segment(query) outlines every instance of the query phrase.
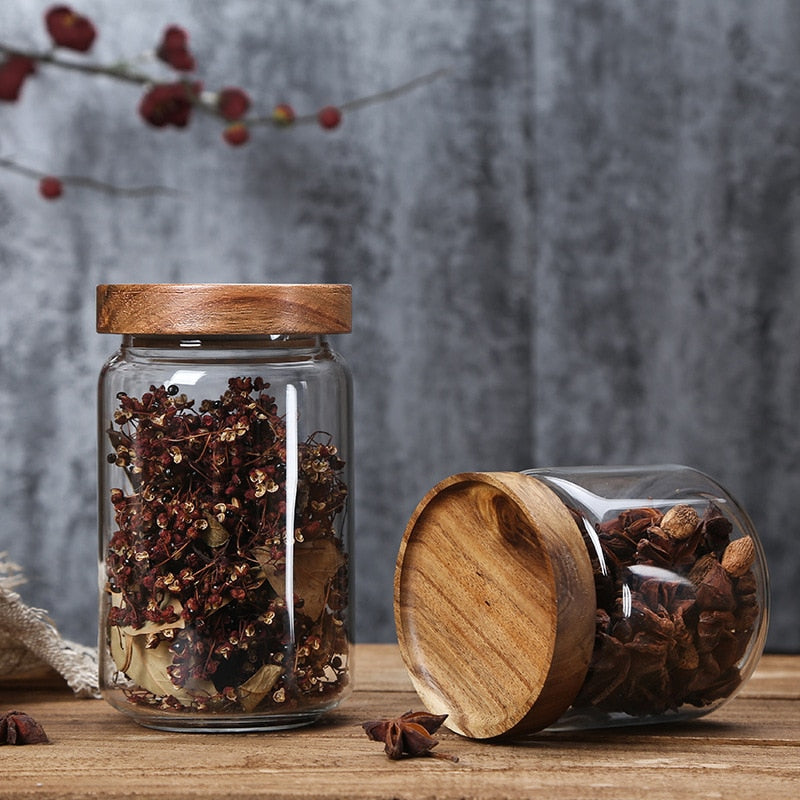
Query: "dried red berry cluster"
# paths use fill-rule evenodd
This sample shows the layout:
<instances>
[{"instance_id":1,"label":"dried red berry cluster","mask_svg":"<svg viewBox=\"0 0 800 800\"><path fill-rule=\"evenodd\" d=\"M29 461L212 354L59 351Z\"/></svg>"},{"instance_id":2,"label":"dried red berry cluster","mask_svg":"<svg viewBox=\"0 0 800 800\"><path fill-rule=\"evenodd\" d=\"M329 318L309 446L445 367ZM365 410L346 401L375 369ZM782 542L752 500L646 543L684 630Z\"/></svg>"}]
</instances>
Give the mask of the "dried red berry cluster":
<instances>
[{"instance_id":1,"label":"dried red berry cluster","mask_svg":"<svg viewBox=\"0 0 800 800\"><path fill-rule=\"evenodd\" d=\"M335 446L315 435L300 444L291 562L287 554L287 478L286 425L262 378L230 378L228 389L218 400L203 400L198 407L175 387L154 386L138 399L122 393L108 434L114 449L107 459L123 470L132 491L111 490L116 526L106 551L107 641L125 692L132 702L179 710L253 711L257 708L302 709L340 692L347 679L347 561L338 527L349 494L341 476L344 465ZM285 597L286 570L293 571L294 597Z\"/></svg>"},{"instance_id":2,"label":"dried red berry cluster","mask_svg":"<svg viewBox=\"0 0 800 800\"><path fill-rule=\"evenodd\" d=\"M161 127L172 126L178 128L185 128L189 123L192 110L197 99L202 89L202 84L198 83L177 82L169 84L160 84L153 87L142 97L139 107L139 113L146 122L155 127Z\"/></svg>"},{"instance_id":3,"label":"dried red berry cluster","mask_svg":"<svg viewBox=\"0 0 800 800\"><path fill-rule=\"evenodd\" d=\"M184 128L189 124L193 108L200 106L216 115L226 123L222 138L233 147L249 141L251 124L269 121L278 126L292 125L296 118L294 110L286 103L275 105L271 117L264 119L246 119L251 103L248 93L238 87L229 87L204 95L202 82L183 77L196 71L196 60L190 49L188 32L177 25L170 25L164 31L155 51L158 59L181 75L181 80L160 82L132 73L125 74L125 68L93 65L86 71L143 83L146 89L137 109L144 122L159 128L169 127ZM98 33L91 20L65 5L51 7L45 14L44 22L53 45L82 53L89 51ZM0 101L17 102L27 78L35 73L37 60L58 66L58 61L47 54L14 52L4 44L0 50L6 56L0 64ZM327 105L318 112L317 121L324 130L333 130L341 124L342 109ZM49 200L59 197L63 190L63 181L47 176L47 183L40 182L40 193Z\"/></svg>"},{"instance_id":4,"label":"dried red berry cluster","mask_svg":"<svg viewBox=\"0 0 800 800\"><path fill-rule=\"evenodd\" d=\"M593 556L597 601L595 648L587 679L574 706L579 709L593 708L639 716L661 714L687 704L700 707L731 694L741 682L738 664L753 637L759 610L752 560L732 569L724 555L738 549L736 542L750 545L751 560L753 543L740 539L731 544L732 524L715 505L709 504L702 517L687 506L674 507L692 517L682 531L669 530L665 513L655 508L632 508L595 527L602 558ZM584 525L579 512L574 512L582 531ZM590 554L596 552L587 539Z\"/></svg>"},{"instance_id":5,"label":"dried red berry cluster","mask_svg":"<svg viewBox=\"0 0 800 800\"><path fill-rule=\"evenodd\" d=\"M167 27L163 34L162 39L156 51L157 57L178 71L183 72L194 72L196 65L195 59L189 50L187 32L179 26L172 25Z\"/></svg>"}]
</instances>

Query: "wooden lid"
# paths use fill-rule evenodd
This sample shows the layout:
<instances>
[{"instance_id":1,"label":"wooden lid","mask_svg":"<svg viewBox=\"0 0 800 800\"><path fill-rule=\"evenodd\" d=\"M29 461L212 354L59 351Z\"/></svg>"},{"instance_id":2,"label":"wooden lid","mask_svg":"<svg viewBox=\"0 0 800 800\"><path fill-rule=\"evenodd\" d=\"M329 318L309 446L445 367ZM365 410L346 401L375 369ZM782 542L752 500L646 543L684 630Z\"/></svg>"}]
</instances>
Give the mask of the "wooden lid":
<instances>
[{"instance_id":1,"label":"wooden lid","mask_svg":"<svg viewBox=\"0 0 800 800\"><path fill-rule=\"evenodd\" d=\"M153 335L242 335L346 333L351 331L351 289L349 285L325 284L120 284L97 286L97 332L102 333Z\"/></svg>"},{"instance_id":2,"label":"wooden lid","mask_svg":"<svg viewBox=\"0 0 800 800\"><path fill-rule=\"evenodd\" d=\"M449 715L445 724L458 733L477 739L525 735L554 723L572 703L584 681L593 647L596 603L592 566L580 532L569 510L549 488L535 478L518 473L466 473L450 477L433 488L417 507L406 529L398 557L394 588L395 616L401 653L419 697L431 713Z\"/></svg>"}]
</instances>

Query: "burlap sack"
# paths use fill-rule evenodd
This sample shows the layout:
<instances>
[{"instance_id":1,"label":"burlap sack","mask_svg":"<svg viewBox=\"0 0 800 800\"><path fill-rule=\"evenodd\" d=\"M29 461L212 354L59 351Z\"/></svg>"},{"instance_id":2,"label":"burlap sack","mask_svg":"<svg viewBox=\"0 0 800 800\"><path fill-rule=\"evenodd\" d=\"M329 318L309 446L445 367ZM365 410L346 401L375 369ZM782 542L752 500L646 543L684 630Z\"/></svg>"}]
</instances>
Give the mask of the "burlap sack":
<instances>
[{"instance_id":1,"label":"burlap sack","mask_svg":"<svg viewBox=\"0 0 800 800\"><path fill-rule=\"evenodd\" d=\"M0 683L9 679L20 681L38 678L54 670L63 677L78 697L98 697L97 659L95 650L63 639L47 616L44 610L28 607L13 589L25 580L19 567L7 560L4 553L0 553Z\"/></svg>"}]
</instances>

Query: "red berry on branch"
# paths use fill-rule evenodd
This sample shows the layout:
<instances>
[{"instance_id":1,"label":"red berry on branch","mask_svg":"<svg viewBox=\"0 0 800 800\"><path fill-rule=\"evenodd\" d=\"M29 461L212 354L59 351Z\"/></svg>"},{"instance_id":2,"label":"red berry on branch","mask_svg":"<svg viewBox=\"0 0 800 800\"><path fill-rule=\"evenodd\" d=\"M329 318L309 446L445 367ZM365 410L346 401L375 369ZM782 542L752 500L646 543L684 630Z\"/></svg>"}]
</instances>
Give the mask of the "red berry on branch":
<instances>
[{"instance_id":1,"label":"red berry on branch","mask_svg":"<svg viewBox=\"0 0 800 800\"><path fill-rule=\"evenodd\" d=\"M246 114L250 107L250 98L242 89L235 87L229 87L221 90L219 94L217 106L222 116L226 119L232 121L241 119Z\"/></svg>"},{"instance_id":2,"label":"red berry on branch","mask_svg":"<svg viewBox=\"0 0 800 800\"><path fill-rule=\"evenodd\" d=\"M295 112L291 105L284 103L275 106L272 113L273 120L277 125L288 126L294 122L295 118Z\"/></svg>"},{"instance_id":3,"label":"red berry on branch","mask_svg":"<svg viewBox=\"0 0 800 800\"><path fill-rule=\"evenodd\" d=\"M46 176L41 179L39 185L39 191L42 197L49 200L57 199L63 194L63 184L58 178L51 176Z\"/></svg>"},{"instance_id":4,"label":"red berry on branch","mask_svg":"<svg viewBox=\"0 0 800 800\"><path fill-rule=\"evenodd\" d=\"M243 123L239 122L235 122L224 130L223 137L226 142L232 146L240 146L244 144L249 140L250 136L248 127Z\"/></svg>"},{"instance_id":5,"label":"red berry on branch","mask_svg":"<svg viewBox=\"0 0 800 800\"><path fill-rule=\"evenodd\" d=\"M189 37L187 31L182 27L175 25L170 25L164 31L162 35L161 47L171 50L184 49L188 49L188 45Z\"/></svg>"},{"instance_id":6,"label":"red berry on branch","mask_svg":"<svg viewBox=\"0 0 800 800\"><path fill-rule=\"evenodd\" d=\"M143 97L139 106L139 113L146 122L155 127L162 127L171 126L182 128L188 126L193 105L202 89L202 83L188 84L180 82L171 84L158 84L148 91Z\"/></svg>"},{"instance_id":7,"label":"red berry on branch","mask_svg":"<svg viewBox=\"0 0 800 800\"><path fill-rule=\"evenodd\" d=\"M25 56L12 54L0 65L0 100L12 102L18 100L24 82L27 77L35 72L35 64L33 60Z\"/></svg>"},{"instance_id":8,"label":"red berry on branch","mask_svg":"<svg viewBox=\"0 0 800 800\"><path fill-rule=\"evenodd\" d=\"M45 21L46 27L55 45L82 52L89 50L96 36L96 30L90 19L73 11L69 6L59 5L50 8L45 15Z\"/></svg>"},{"instance_id":9,"label":"red berry on branch","mask_svg":"<svg viewBox=\"0 0 800 800\"><path fill-rule=\"evenodd\" d=\"M195 60L188 48L188 34L184 29L175 25L166 28L156 52L158 58L178 71L191 72L196 68Z\"/></svg>"},{"instance_id":10,"label":"red berry on branch","mask_svg":"<svg viewBox=\"0 0 800 800\"><path fill-rule=\"evenodd\" d=\"M335 129L340 124L342 116L340 109L334 106L326 106L319 110L317 117L318 122L321 127L328 130Z\"/></svg>"}]
</instances>

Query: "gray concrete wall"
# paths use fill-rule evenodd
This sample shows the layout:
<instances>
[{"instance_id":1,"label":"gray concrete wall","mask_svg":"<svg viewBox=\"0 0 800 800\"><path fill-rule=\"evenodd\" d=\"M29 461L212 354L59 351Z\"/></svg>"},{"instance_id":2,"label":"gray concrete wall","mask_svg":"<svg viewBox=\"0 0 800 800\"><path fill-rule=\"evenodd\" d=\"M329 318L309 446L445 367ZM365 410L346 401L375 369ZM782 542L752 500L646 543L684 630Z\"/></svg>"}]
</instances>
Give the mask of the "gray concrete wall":
<instances>
[{"instance_id":1,"label":"gray concrete wall","mask_svg":"<svg viewBox=\"0 0 800 800\"><path fill-rule=\"evenodd\" d=\"M65 634L91 642L95 624L95 375L116 341L94 334L95 283L168 281L347 282L354 284L355 332L336 343L353 365L356 380L358 620L361 640L392 639L391 584L397 546L413 506L436 481L456 471L589 463L685 462L717 477L747 507L766 544L773 580L772 649L800 650L800 602L795 588L800 562L795 516L800 480L800 5L792 0L718 0L426 2L203 0L81 1L100 29L94 57L107 60L151 48L164 26L175 21L187 28L208 85L242 84L264 110L285 99L302 111L372 93L443 67L451 73L412 94L350 114L336 133L307 128L261 131L240 151L222 144L217 125L199 118L185 132L148 130L137 117L138 89L43 69L18 104L0 106L0 155L56 173L89 175L121 185L156 182L181 190L177 197L114 198L76 189L56 203L40 201L32 182L0 171L0 547L27 569L26 600L49 609ZM39 17L50 2L6 0L0 5L0 40L43 45Z\"/></svg>"}]
</instances>

